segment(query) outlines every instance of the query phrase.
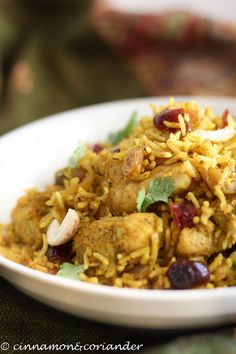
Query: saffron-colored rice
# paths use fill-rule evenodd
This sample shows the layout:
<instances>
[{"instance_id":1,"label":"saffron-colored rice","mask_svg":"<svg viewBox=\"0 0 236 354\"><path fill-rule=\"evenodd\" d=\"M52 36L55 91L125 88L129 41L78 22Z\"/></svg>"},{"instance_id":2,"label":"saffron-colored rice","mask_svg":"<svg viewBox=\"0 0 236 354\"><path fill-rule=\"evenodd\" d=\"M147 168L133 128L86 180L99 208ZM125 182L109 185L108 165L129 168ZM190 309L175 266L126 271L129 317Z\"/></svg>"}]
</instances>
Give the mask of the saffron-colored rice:
<instances>
[{"instance_id":1,"label":"saffron-colored rice","mask_svg":"<svg viewBox=\"0 0 236 354\"><path fill-rule=\"evenodd\" d=\"M28 191L25 197L19 201L13 214L12 224L0 226L0 251L4 256L29 267L45 272L56 274L60 267L60 262L53 262L48 255L47 229L54 218L61 223L69 208L75 209L80 219L80 226L72 241L75 254L71 261L75 264L84 263L84 271L80 276L81 281L124 287L157 289L170 288L171 284L166 272L177 259L186 259L201 262L207 266L210 272L210 278L208 282L198 287L210 288L236 285L236 129L236 122L229 113L227 120L229 125L235 131L235 135L229 140L215 143L193 133L202 130L215 130L224 128L220 116L216 116L208 106L204 110L195 102L175 102L172 97L167 105L159 106L152 104L153 116L166 109L183 108L185 115L179 114L177 122L164 121L167 130L158 130L154 125L152 116L144 116L128 137L121 140L114 148L108 142L102 143L103 149L98 153L93 152L89 144L75 169L68 167L64 170L64 183L47 187L43 193L34 189ZM155 171L161 171L169 167L168 175L177 180L182 174L191 181L187 187L169 197L168 203L159 203L155 212L157 215L156 228L143 246L138 248L133 247L136 241L130 235L129 245L130 251L119 250L115 249L115 240L96 247L96 241L91 248L91 240L83 240L85 248L82 257L78 254L78 235L87 227L97 221L106 222L118 216L122 225L122 218L138 213L137 208L130 212L125 209L118 213L113 204L112 185L107 167L109 161L124 164L129 153L133 147L138 147L144 156L138 174L127 179L127 183L142 184L150 178ZM169 206L173 203L181 203L185 201L191 202L198 212L193 218L191 227L185 227L185 237L182 229L175 224ZM38 202L35 215L27 214L27 200ZM179 176L171 173L177 165L179 169ZM203 235L203 245L194 235ZM112 258L107 250L108 245L114 254ZM186 131L186 121L190 124L190 132ZM22 223L18 222L18 213ZM204 242L210 245L208 249ZM78 173L82 171L83 177ZM90 238L95 238L94 233Z\"/></svg>"}]
</instances>

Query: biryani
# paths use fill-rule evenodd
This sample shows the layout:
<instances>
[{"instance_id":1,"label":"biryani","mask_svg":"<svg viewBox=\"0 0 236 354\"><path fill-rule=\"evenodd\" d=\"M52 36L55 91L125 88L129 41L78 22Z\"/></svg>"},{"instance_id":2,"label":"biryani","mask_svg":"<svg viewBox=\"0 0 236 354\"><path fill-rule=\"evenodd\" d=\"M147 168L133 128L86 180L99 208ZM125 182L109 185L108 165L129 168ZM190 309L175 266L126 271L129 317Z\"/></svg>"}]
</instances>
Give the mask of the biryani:
<instances>
[{"instance_id":1,"label":"biryani","mask_svg":"<svg viewBox=\"0 0 236 354\"><path fill-rule=\"evenodd\" d=\"M195 102L176 102L171 97L167 105L151 105L152 115L143 117L137 122L135 112L121 131L111 133L106 142L100 142L92 145L80 144L69 158L67 166L56 172L54 184L48 186L42 191L35 188L27 190L25 195L19 199L13 211L11 224L0 226L0 251L5 257L31 268L55 275L92 283L121 287L155 289L181 289L236 286L236 121L226 109L220 116L214 114L210 107L201 107Z\"/></svg>"}]
</instances>

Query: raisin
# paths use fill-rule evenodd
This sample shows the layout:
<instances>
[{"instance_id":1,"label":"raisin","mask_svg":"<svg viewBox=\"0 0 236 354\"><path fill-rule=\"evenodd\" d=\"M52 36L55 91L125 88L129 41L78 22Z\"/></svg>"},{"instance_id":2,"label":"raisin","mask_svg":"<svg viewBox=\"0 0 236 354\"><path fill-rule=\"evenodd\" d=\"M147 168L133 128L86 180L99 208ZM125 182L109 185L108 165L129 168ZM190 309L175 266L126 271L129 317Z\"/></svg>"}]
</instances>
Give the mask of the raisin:
<instances>
[{"instance_id":1,"label":"raisin","mask_svg":"<svg viewBox=\"0 0 236 354\"><path fill-rule=\"evenodd\" d=\"M139 147L134 147L129 150L123 161L122 170L124 176L131 177L135 177L139 175L141 171L143 160L143 152L141 148Z\"/></svg>"}]
</instances>

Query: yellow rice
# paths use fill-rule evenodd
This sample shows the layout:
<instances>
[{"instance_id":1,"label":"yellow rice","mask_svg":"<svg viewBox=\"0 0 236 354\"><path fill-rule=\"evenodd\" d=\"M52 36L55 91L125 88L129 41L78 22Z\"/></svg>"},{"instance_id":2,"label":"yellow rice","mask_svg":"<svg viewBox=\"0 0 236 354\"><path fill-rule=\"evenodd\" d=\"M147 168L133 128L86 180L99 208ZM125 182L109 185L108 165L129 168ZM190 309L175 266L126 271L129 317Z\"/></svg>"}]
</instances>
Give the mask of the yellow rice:
<instances>
[{"instance_id":1,"label":"yellow rice","mask_svg":"<svg viewBox=\"0 0 236 354\"><path fill-rule=\"evenodd\" d=\"M85 178L73 176L73 169L68 168L65 172L66 178L62 186L47 187L49 197L44 204L44 208L48 211L41 216L39 222L42 238L40 250L25 243L17 241L13 225L1 225L0 230L0 252L7 257L17 262L38 270L55 274L59 268L59 264L49 261L47 254L48 246L46 234L49 225L54 218L61 223L69 208L75 209L80 218L81 225L87 225L95 220L112 217L113 213L108 202L109 198L110 188L108 181L104 177L106 162L111 159L123 162L131 148L138 147L142 149L144 157L139 175L133 179L137 182L142 182L149 178L153 170L159 166L172 166L177 162L181 164L181 172L186 173L194 182L186 192L170 198L169 202L179 203L186 199L191 202L200 214L193 217L193 227L198 227L214 238L214 242L221 242L222 248L211 256L191 255L184 257L190 260L197 260L207 265L211 274L209 282L199 287L211 288L236 285L236 256L234 234L236 235L236 229L227 233L221 223L231 214L236 216L235 192L227 195L227 191L232 185L232 181L236 180L236 134L230 139L224 142L216 143L206 140L194 134L194 130L214 130L223 128L220 116L215 116L209 106L202 110L196 102L175 102L172 97L168 104L160 106L152 104L153 115L157 114L166 109L184 108L185 115L178 114L178 122L163 121L167 128L178 128L178 132L160 131L153 126L153 117L146 116L142 118L131 134L116 146L120 150L114 153L108 143L103 144L103 150L98 154L92 151L91 147L87 146L84 154L79 161L79 168L85 171ZM151 237L149 245L126 254L117 253L115 263L111 265L108 258L103 254L87 247L83 255L84 273L80 274L81 281L100 283L122 287L159 289L170 288L170 281L166 274L169 267L180 257L177 250L181 230L174 225L168 204L160 206L159 215L162 221ZM227 119L228 125L236 131L236 122L229 113ZM128 270L138 264L143 269L138 275ZM186 131L186 122L190 122L191 132ZM216 209L219 214L219 225L215 221ZM28 192L36 196L37 191L32 190ZM158 234L163 234L162 241L159 240ZM128 214L124 212L123 216Z\"/></svg>"}]
</instances>

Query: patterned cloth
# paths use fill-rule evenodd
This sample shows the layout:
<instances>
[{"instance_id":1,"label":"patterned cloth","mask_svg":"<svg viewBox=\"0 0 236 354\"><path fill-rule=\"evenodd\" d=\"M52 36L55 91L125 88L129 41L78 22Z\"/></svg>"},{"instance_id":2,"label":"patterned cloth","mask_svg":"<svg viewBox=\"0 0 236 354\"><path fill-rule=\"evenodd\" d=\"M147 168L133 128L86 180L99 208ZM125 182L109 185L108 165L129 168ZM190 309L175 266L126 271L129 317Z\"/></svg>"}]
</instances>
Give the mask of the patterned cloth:
<instances>
[{"instance_id":1,"label":"patterned cloth","mask_svg":"<svg viewBox=\"0 0 236 354\"><path fill-rule=\"evenodd\" d=\"M100 34L120 56L126 59L133 71L140 81L148 94L153 95L191 94L216 95L234 95L236 91L236 69L235 65L236 45L236 26L226 23L219 24L193 14L182 12L170 12L162 14L148 15L142 15L124 14L110 7L108 2L101 0L96 0L93 17L97 29Z\"/></svg>"},{"instance_id":2,"label":"patterned cloth","mask_svg":"<svg viewBox=\"0 0 236 354\"><path fill-rule=\"evenodd\" d=\"M220 27L205 19L184 13L171 13L159 16L138 16L121 14L113 10L104 0L58 0L55 5L55 0L1 0L0 8L0 134L35 119L60 111L89 104L117 99L163 94L221 94L232 95L236 94L235 37L235 30L232 26L224 25ZM185 331L142 331L102 325L64 314L40 304L17 291L0 277L0 344L7 340L10 344L19 343L74 343L78 340L82 343L126 343L127 341L144 344L144 349L158 345L158 349L151 349L150 353L172 354L232 354L236 353L236 344L232 325L224 329Z\"/></svg>"},{"instance_id":3,"label":"patterned cloth","mask_svg":"<svg viewBox=\"0 0 236 354\"><path fill-rule=\"evenodd\" d=\"M89 7L91 0L58 0L55 7L55 0L0 0L0 7L0 134L30 121L61 111L76 107L118 99L145 96L145 91L131 72L127 64L121 61L101 39L94 29L90 19Z\"/></svg>"}]
</instances>

